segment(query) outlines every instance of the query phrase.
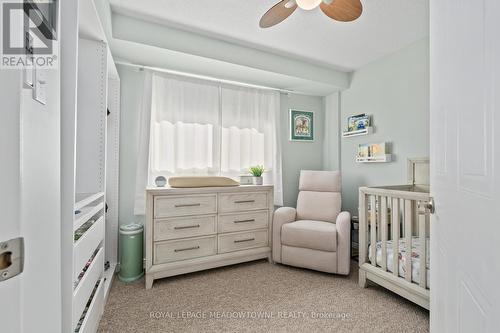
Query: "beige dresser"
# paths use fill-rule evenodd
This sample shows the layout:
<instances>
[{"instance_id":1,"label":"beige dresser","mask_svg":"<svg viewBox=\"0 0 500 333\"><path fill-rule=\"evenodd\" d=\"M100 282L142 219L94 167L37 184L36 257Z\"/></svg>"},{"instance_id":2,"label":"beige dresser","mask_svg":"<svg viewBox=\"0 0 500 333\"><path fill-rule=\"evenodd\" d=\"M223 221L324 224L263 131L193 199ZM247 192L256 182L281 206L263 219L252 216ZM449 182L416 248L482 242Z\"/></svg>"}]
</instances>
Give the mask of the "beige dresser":
<instances>
[{"instance_id":1,"label":"beige dresser","mask_svg":"<svg viewBox=\"0 0 500 333\"><path fill-rule=\"evenodd\" d=\"M154 280L161 278L264 258L271 260L271 229L274 203L273 194L273 186L259 186L248 185L235 187L219 187L190 189L184 188L152 188L147 190L146 233L146 289L151 288Z\"/></svg>"}]
</instances>

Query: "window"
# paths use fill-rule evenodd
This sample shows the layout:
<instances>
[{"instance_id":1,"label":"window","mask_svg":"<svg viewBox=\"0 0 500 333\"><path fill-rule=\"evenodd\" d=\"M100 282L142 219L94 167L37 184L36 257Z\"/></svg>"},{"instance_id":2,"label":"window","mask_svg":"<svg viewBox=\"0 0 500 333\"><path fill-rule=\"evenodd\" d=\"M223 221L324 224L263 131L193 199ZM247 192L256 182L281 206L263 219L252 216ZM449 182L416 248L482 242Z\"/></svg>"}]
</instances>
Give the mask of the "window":
<instances>
[{"instance_id":1,"label":"window","mask_svg":"<svg viewBox=\"0 0 500 333\"><path fill-rule=\"evenodd\" d=\"M154 73L149 76L151 93L145 92L145 98L150 98L150 103L144 103L143 113L150 111L150 130L142 129L140 133L149 133L149 163L147 173L147 185L154 185L154 179L160 175L168 177L174 175L222 175L236 178L243 173L247 173L249 167L255 165L263 165L267 170L264 175L264 183L275 185L275 198L276 204L282 205L281 176L281 154L279 118L279 93L268 90L261 90L222 84L202 80L176 77L162 74ZM139 192L144 190L144 186L137 185L137 199L143 200ZM144 172L140 170L144 164L138 161L138 180Z\"/></svg>"}]
</instances>

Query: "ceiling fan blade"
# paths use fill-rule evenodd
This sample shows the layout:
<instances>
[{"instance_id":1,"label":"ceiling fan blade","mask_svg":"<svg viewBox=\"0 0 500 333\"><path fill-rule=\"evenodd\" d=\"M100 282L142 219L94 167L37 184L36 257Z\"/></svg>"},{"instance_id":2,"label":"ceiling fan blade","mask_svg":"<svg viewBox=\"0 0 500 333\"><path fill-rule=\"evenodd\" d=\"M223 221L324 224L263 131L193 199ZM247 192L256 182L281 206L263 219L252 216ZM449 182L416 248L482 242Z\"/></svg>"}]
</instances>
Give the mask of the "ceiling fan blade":
<instances>
[{"instance_id":1,"label":"ceiling fan blade","mask_svg":"<svg viewBox=\"0 0 500 333\"><path fill-rule=\"evenodd\" d=\"M262 17L258 25L262 28L267 28L275 25L281 22L291 15L295 10L297 8L297 4L293 1L287 0L283 0L278 3L268 10Z\"/></svg>"},{"instance_id":2,"label":"ceiling fan blade","mask_svg":"<svg viewBox=\"0 0 500 333\"><path fill-rule=\"evenodd\" d=\"M353 21L360 17L362 13L363 9L362 4L360 0L335 0L329 4L323 2L319 5L321 9L326 15L335 20L343 22L348 22Z\"/></svg>"}]
</instances>

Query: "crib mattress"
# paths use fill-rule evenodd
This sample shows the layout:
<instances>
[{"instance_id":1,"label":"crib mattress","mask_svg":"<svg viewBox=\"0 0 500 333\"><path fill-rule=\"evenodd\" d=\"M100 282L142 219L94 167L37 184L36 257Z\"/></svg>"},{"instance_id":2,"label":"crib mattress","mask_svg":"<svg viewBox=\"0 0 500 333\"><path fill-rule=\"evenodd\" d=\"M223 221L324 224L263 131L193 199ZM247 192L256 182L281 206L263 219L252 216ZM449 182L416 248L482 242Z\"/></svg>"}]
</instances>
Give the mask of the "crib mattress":
<instances>
[{"instance_id":1,"label":"crib mattress","mask_svg":"<svg viewBox=\"0 0 500 333\"><path fill-rule=\"evenodd\" d=\"M412 274L412 282L419 283L420 269L421 264L420 261L420 239L417 237L412 237L412 252L411 256ZM406 239L400 239L399 242L398 256L399 260L399 270L398 275L401 277L405 277L406 269L405 265L406 263ZM392 240L387 240L387 267L388 271L393 272L393 251ZM430 284L429 280L430 274L430 264L429 237L426 240L426 283L428 289ZM376 243L376 262L379 267L382 263L382 242L380 241ZM372 259L373 251L371 244L369 247L369 258Z\"/></svg>"}]
</instances>

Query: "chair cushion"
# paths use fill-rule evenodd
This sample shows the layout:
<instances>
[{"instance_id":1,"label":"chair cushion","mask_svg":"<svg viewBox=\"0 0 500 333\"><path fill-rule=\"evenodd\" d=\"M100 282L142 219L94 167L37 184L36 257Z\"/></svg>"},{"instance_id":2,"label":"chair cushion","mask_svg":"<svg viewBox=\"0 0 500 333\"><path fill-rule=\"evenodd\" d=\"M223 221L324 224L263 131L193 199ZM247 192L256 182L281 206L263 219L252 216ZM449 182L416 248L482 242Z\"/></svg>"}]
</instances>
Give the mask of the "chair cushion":
<instances>
[{"instance_id":1,"label":"chair cushion","mask_svg":"<svg viewBox=\"0 0 500 333\"><path fill-rule=\"evenodd\" d=\"M287 223L282 226L281 239L281 243L285 245L304 248L319 250L333 252L337 252L337 232L336 225L328 222L308 220L301 220L291 223Z\"/></svg>"},{"instance_id":2,"label":"chair cushion","mask_svg":"<svg viewBox=\"0 0 500 333\"><path fill-rule=\"evenodd\" d=\"M340 193L332 192L322 192L300 191L298 196L297 205L297 220L310 220L319 221L336 222L336 219L341 209L341 197Z\"/></svg>"},{"instance_id":3,"label":"chair cushion","mask_svg":"<svg viewBox=\"0 0 500 333\"><path fill-rule=\"evenodd\" d=\"M341 192L341 177L339 171L324 171L302 170L300 174L299 185L299 191L331 192Z\"/></svg>"}]
</instances>

